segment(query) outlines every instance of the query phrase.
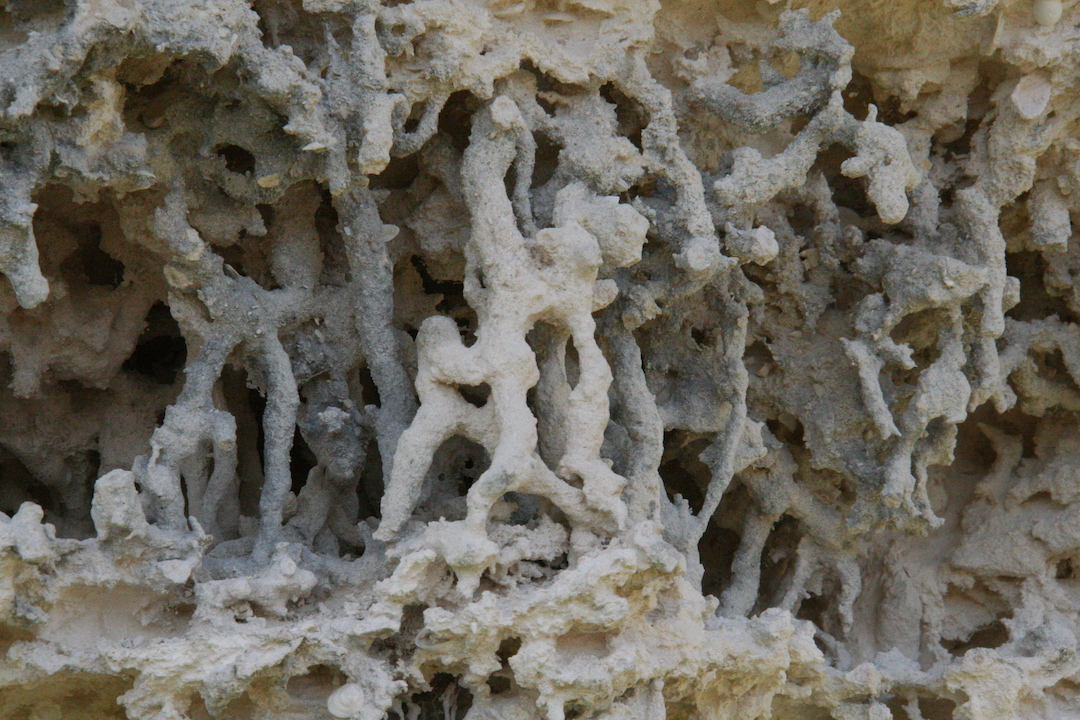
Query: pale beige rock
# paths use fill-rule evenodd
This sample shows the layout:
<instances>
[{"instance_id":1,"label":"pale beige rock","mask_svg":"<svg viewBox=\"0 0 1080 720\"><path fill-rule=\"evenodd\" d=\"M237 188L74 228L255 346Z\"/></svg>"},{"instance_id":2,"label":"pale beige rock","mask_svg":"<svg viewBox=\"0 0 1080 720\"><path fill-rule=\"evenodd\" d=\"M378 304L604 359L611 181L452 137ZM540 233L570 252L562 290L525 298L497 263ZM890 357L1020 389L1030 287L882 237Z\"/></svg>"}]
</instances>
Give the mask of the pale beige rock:
<instances>
[{"instance_id":1,"label":"pale beige rock","mask_svg":"<svg viewBox=\"0 0 1080 720\"><path fill-rule=\"evenodd\" d=\"M1080 245L1071 238L1080 199L1075 8L1055 0L704 2L697 0L212 0L11 0L0 4L0 671L0 719L171 720L598 720L1058 718L1080 715L1080 323Z\"/></svg>"}]
</instances>

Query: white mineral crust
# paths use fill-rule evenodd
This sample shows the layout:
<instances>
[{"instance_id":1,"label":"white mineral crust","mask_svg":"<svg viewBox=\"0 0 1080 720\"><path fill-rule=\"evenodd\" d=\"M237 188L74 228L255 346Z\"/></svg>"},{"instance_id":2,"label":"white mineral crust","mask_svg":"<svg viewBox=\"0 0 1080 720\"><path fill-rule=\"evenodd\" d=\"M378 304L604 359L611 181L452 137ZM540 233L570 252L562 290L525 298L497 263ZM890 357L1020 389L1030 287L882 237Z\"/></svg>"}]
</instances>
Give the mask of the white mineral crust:
<instances>
[{"instance_id":1,"label":"white mineral crust","mask_svg":"<svg viewBox=\"0 0 1080 720\"><path fill-rule=\"evenodd\" d=\"M1071 217L1080 210L1080 9L1058 0L200 0L0 0L0 720L986 720L1080 717L1080 256Z\"/></svg>"}]
</instances>

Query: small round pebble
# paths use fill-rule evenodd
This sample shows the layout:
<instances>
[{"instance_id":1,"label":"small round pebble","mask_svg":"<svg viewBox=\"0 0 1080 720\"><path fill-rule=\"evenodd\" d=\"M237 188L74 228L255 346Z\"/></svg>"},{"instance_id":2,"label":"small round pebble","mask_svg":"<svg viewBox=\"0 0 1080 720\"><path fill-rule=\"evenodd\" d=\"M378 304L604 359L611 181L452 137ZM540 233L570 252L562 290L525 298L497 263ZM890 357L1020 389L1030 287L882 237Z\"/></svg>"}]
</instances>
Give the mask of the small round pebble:
<instances>
[{"instance_id":1,"label":"small round pebble","mask_svg":"<svg viewBox=\"0 0 1080 720\"><path fill-rule=\"evenodd\" d=\"M327 701L327 709L333 717L346 720L359 714L364 708L366 700L364 690L356 683L347 683L331 694Z\"/></svg>"},{"instance_id":2,"label":"small round pebble","mask_svg":"<svg viewBox=\"0 0 1080 720\"><path fill-rule=\"evenodd\" d=\"M1063 8L1061 0L1036 0L1033 4L1033 14L1037 23L1045 27L1051 27L1055 25L1062 16Z\"/></svg>"}]
</instances>

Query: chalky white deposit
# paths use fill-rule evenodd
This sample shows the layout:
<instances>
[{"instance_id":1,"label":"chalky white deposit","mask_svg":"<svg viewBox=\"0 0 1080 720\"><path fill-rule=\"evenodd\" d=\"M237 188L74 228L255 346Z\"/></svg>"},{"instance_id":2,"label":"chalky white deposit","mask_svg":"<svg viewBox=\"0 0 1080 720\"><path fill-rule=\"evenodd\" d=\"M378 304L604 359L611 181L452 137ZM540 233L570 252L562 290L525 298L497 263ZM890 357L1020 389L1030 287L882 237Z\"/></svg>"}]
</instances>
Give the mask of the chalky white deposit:
<instances>
[{"instance_id":1,"label":"chalky white deposit","mask_svg":"<svg viewBox=\"0 0 1080 720\"><path fill-rule=\"evenodd\" d=\"M2 720L728 720L986 720L1080 716L1080 325L1080 243L1073 242L1072 210L1080 211L1079 54L1074 6L1054 0L825 1L575 0L10 0L0 3L0 668Z\"/></svg>"}]
</instances>

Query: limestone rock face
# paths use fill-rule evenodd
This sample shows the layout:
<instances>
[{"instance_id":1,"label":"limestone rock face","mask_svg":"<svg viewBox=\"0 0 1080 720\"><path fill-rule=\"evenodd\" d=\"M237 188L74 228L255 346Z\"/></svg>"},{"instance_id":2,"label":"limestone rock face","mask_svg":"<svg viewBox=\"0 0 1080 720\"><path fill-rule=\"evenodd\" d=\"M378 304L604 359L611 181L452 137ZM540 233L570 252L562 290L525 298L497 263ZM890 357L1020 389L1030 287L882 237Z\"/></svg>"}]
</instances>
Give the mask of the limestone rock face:
<instances>
[{"instance_id":1,"label":"limestone rock face","mask_svg":"<svg viewBox=\"0 0 1080 720\"><path fill-rule=\"evenodd\" d=\"M1051 0L0 0L0 720L765 720L986 720L1080 716L1080 240L1073 240L1072 212L1080 212L1080 8Z\"/></svg>"}]
</instances>

